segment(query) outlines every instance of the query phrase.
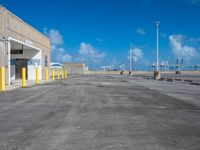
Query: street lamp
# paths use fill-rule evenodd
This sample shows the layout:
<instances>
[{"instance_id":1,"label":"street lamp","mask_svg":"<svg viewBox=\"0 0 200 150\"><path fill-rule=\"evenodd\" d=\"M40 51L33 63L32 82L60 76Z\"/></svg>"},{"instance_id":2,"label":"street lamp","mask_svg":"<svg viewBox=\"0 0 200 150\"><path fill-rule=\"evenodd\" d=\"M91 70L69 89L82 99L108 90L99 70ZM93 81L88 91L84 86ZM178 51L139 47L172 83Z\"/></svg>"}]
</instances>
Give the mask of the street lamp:
<instances>
[{"instance_id":1,"label":"street lamp","mask_svg":"<svg viewBox=\"0 0 200 150\"><path fill-rule=\"evenodd\" d=\"M156 71L159 71L159 21L156 21Z\"/></svg>"},{"instance_id":2,"label":"street lamp","mask_svg":"<svg viewBox=\"0 0 200 150\"><path fill-rule=\"evenodd\" d=\"M130 48L130 57L129 55L130 58L129 59L130 63L129 61L130 65L130 69L129 67L130 71L129 69L130 73L132 70L132 45Z\"/></svg>"},{"instance_id":3,"label":"street lamp","mask_svg":"<svg viewBox=\"0 0 200 150\"><path fill-rule=\"evenodd\" d=\"M154 78L157 80L161 79L160 78L159 63L159 23L160 25L159 21L157 21L155 22L156 26L156 70L154 72Z\"/></svg>"}]
</instances>

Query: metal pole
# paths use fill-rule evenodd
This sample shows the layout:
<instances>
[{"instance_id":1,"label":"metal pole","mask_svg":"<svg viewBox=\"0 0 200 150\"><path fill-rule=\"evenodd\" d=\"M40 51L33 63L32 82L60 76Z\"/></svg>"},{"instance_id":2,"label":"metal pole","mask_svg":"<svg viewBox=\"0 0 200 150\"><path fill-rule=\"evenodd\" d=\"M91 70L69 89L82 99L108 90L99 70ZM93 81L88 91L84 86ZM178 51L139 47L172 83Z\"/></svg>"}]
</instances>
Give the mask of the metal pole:
<instances>
[{"instance_id":1,"label":"metal pole","mask_svg":"<svg viewBox=\"0 0 200 150\"><path fill-rule=\"evenodd\" d=\"M130 48L130 73L132 70L132 48Z\"/></svg>"},{"instance_id":2,"label":"metal pole","mask_svg":"<svg viewBox=\"0 0 200 150\"><path fill-rule=\"evenodd\" d=\"M156 32L157 32L156 37L157 41L156 39L156 71L159 71L159 21L156 21Z\"/></svg>"},{"instance_id":3,"label":"metal pole","mask_svg":"<svg viewBox=\"0 0 200 150\"><path fill-rule=\"evenodd\" d=\"M134 60L133 53L132 56L132 68L134 72L135 69L134 62L135 64Z\"/></svg>"}]
</instances>

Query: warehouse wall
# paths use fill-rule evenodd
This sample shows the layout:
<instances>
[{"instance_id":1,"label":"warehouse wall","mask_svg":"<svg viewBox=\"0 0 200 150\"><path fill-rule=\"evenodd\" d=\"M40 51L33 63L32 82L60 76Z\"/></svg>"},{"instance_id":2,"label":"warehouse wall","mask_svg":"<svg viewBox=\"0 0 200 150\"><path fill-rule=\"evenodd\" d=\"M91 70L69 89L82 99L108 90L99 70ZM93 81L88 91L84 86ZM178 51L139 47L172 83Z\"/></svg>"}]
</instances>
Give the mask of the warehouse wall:
<instances>
[{"instance_id":1,"label":"warehouse wall","mask_svg":"<svg viewBox=\"0 0 200 150\"><path fill-rule=\"evenodd\" d=\"M1 41L0 42L0 67L5 65L5 43ZM0 6L0 39L3 40L3 37L2 37L4 34L4 23L3 25L4 19L4 12L2 8L2 6Z\"/></svg>"},{"instance_id":2,"label":"warehouse wall","mask_svg":"<svg viewBox=\"0 0 200 150\"><path fill-rule=\"evenodd\" d=\"M41 62L42 68L51 66L50 65L50 42L49 38L42 34L19 18L1 6L0 7L0 39L2 39L2 34L7 39L10 37L17 40L38 48L42 50L41 53L41 58L42 58ZM7 44L5 47L5 43L1 43L0 41L0 66L4 65L5 66L7 65L4 63L8 61L6 60L5 59L5 51L7 51ZM44 76L44 69L40 70L43 72L43 78ZM9 70L6 70L6 74L8 71ZM8 76L8 74L5 75Z\"/></svg>"},{"instance_id":3,"label":"warehouse wall","mask_svg":"<svg viewBox=\"0 0 200 150\"><path fill-rule=\"evenodd\" d=\"M66 63L63 65L64 69L67 69L68 74L83 74L84 73L85 65L86 64L80 63Z\"/></svg>"},{"instance_id":4,"label":"warehouse wall","mask_svg":"<svg viewBox=\"0 0 200 150\"><path fill-rule=\"evenodd\" d=\"M5 66L5 44L4 43L0 41L0 67Z\"/></svg>"}]
</instances>

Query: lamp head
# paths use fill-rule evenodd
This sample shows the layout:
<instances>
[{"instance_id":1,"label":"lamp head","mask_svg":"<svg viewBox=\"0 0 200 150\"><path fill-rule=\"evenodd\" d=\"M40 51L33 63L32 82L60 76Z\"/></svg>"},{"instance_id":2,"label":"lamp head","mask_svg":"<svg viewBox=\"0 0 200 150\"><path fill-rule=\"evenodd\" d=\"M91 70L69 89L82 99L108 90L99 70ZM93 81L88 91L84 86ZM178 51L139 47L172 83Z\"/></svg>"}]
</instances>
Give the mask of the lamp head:
<instances>
[{"instance_id":1,"label":"lamp head","mask_svg":"<svg viewBox=\"0 0 200 150\"><path fill-rule=\"evenodd\" d=\"M155 25L156 23L156 27L159 27L160 22L158 21L156 21Z\"/></svg>"}]
</instances>

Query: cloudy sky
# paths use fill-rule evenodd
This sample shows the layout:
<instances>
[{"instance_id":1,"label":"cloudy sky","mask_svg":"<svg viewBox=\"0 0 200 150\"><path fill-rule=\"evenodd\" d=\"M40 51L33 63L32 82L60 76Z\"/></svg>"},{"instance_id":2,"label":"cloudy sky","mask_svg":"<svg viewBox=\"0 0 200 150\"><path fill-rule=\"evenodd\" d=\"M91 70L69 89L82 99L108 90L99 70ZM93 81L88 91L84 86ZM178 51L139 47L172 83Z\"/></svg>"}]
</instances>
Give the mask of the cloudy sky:
<instances>
[{"instance_id":1,"label":"cloudy sky","mask_svg":"<svg viewBox=\"0 0 200 150\"><path fill-rule=\"evenodd\" d=\"M160 20L160 62L169 60L171 64L175 63L177 58L184 59L187 64L195 64L200 63L200 0L69 0L65 1L59 0L55 1L39 0L31 0L27 1L21 0L1 0L0 3L8 9L41 32L49 36L51 43L51 60L61 62L73 62L77 61L86 62L89 66L94 67L104 65L119 65L128 64L128 53L130 45L132 45L137 69L145 69L155 62L155 35L155 21Z\"/></svg>"}]
</instances>

